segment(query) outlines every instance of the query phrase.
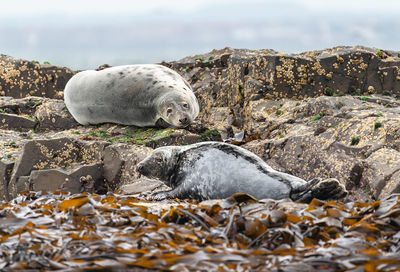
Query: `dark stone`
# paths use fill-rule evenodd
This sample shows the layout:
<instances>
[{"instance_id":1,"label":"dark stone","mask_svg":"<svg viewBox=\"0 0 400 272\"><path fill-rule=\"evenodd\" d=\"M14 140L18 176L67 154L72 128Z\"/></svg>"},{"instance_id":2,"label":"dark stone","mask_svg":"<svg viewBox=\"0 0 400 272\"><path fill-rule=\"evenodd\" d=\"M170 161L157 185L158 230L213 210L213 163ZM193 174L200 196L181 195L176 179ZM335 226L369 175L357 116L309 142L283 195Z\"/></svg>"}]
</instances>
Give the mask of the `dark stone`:
<instances>
[{"instance_id":1,"label":"dark stone","mask_svg":"<svg viewBox=\"0 0 400 272\"><path fill-rule=\"evenodd\" d=\"M38 124L38 122L32 117L33 118L29 118L22 116L16 115L14 114L0 113L0 128L5 129L13 129L23 130L34 129Z\"/></svg>"},{"instance_id":2,"label":"dark stone","mask_svg":"<svg viewBox=\"0 0 400 272\"><path fill-rule=\"evenodd\" d=\"M34 116L35 111L37 106L41 105L41 104L44 99L45 98L37 97L28 97L17 99L16 99L12 97L0 97L0 108L3 114L4 113L8 113L12 114L23 115Z\"/></svg>"},{"instance_id":3,"label":"dark stone","mask_svg":"<svg viewBox=\"0 0 400 272\"><path fill-rule=\"evenodd\" d=\"M13 161L5 160L0 160L0 201L3 200L8 200L8 189L7 191L9 180L10 182L11 174L12 170L14 166L14 162Z\"/></svg>"},{"instance_id":4,"label":"dark stone","mask_svg":"<svg viewBox=\"0 0 400 272\"><path fill-rule=\"evenodd\" d=\"M54 190L67 191L73 193L78 193L84 191L88 191L95 194L96 190L95 184L103 184L102 169L102 164L89 164L87 165L81 165L71 170L66 170L58 168L57 169L35 170L31 172L29 179L32 189L36 191L43 190L56 191Z\"/></svg>"},{"instance_id":5,"label":"dark stone","mask_svg":"<svg viewBox=\"0 0 400 272\"><path fill-rule=\"evenodd\" d=\"M22 192L27 191L32 189L30 185L29 178L29 176L19 176L16 182L15 191L11 193L14 195L18 194Z\"/></svg>"}]
</instances>

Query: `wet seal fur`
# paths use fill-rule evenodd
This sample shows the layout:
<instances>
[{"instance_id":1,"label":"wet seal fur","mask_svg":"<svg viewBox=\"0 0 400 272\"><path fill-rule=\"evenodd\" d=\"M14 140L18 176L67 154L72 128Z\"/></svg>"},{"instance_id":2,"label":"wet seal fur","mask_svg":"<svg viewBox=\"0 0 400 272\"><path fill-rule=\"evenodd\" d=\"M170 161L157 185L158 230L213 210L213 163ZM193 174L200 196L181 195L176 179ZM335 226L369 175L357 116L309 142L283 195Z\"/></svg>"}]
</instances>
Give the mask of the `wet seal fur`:
<instances>
[{"instance_id":1,"label":"wet seal fur","mask_svg":"<svg viewBox=\"0 0 400 272\"><path fill-rule=\"evenodd\" d=\"M323 200L328 199L338 199L347 195L346 188L335 179L322 180L317 178L308 182L300 178L274 170L259 157L247 150L234 145L218 142L204 142L186 146L169 146L157 148L146 158L137 165L137 171L147 177L160 179L173 190L154 193L148 198L156 200L161 200L166 198L195 199L200 200L226 198L236 193L246 193L258 199L270 198L277 199L290 198L295 201L308 202L315 198Z\"/></svg>"},{"instance_id":2,"label":"wet seal fur","mask_svg":"<svg viewBox=\"0 0 400 272\"><path fill-rule=\"evenodd\" d=\"M191 123L197 116L199 112L198 102L189 84L176 71L161 65L147 64L145 65L131 65L119 66L103 69L99 71L91 70L80 72L73 76L66 85L64 91L64 100L67 108L77 122L83 125L105 123L114 123L144 127L149 126L162 126L185 127Z\"/></svg>"}]
</instances>

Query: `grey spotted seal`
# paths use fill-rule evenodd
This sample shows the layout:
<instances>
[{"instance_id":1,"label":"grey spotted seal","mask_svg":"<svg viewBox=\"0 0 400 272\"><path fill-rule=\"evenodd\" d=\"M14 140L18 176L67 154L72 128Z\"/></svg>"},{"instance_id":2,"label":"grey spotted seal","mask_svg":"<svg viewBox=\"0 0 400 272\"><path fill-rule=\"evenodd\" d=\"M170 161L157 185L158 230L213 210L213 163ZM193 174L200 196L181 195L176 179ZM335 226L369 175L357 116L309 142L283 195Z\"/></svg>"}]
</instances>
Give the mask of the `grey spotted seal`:
<instances>
[{"instance_id":1,"label":"grey spotted seal","mask_svg":"<svg viewBox=\"0 0 400 272\"><path fill-rule=\"evenodd\" d=\"M241 147L221 142L204 142L185 146L168 146L155 149L151 154L138 164L136 168L138 172L147 177L159 179L173 190L158 192L150 195L149 199L161 200L167 198L187 198L200 200L226 198L236 193L246 193L258 199L270 198L277 199L290 198L295 201L308 202L315 198L322 199L338 199L344 197L347 193L346 188L335 179L322 180L317 178L308 182L302 179L286 173L276 171L255 154Z\"/></svg>"},{"instance_id":2,"label":"grey spotted seal","mask_svg":"<svg viewBox=\"0 0 400 272\"><path fill-rule=\"evenodd\" d=\"M186 127L196 118L199 112L199 104L188 82L181 77L178 73L171 69L161 65L151 64L131 65L117 66L96 71L90 70L80 72L73 76L67 83L64 90L64 100L67 108L77 122L83 125L105 123L114 123L126 125L133 125L141 127L163 125L163 126Z\"/></svg>"}]
</instances>

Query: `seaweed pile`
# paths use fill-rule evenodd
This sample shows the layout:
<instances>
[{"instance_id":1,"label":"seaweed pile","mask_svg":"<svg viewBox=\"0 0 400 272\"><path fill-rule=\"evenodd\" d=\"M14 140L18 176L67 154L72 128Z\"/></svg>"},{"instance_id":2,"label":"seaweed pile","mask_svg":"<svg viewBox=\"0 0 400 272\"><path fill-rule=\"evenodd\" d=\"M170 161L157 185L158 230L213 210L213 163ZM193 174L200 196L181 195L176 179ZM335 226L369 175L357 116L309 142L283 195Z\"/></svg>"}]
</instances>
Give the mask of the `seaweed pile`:
<instances>
[{"instance_id":1,"label":"seaweed pile","mask_svg":"<svg viewBox=\"0 0 400 272\"><path fill-rule=\"evenodd\" d=\"M237 194L227 199L201 202L167 201L155 204L147 201L139 195L110 194L105 195L87 194L73 194L62 192L31 192L27 191L8 203L0 202L0 269L5 271L24 270L77 270L81 271L111 269L130 271L168 270L177 271L313 271L398 271L400 264L400 195L392 195L382 200L371 203L354 202L342 203L331 201L323 202L315 199L309 204L298 203L287 200L256 200L246 194Z\"/></svg>"}]
</instances>

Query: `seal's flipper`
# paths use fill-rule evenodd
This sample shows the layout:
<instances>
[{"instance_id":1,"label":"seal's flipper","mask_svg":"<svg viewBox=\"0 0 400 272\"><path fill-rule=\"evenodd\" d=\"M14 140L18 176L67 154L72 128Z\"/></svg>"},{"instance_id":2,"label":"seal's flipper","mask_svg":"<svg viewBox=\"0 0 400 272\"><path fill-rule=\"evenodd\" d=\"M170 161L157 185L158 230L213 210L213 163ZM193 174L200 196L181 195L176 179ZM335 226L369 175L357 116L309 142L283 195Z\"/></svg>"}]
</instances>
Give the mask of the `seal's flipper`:
<instances>
[{"instance_id":1,"label":"seal's flipper","mask_svg":"<svg viewBox=\"0 0 400 272\"><path fill-rule=\"evenodd\" d=\"M306 203L310 202L313 198L313 187L317 185L322 180L319 178L314 178L303 185L296 188L293 188L290 197L293 201L297 201Z\"/></svg>"},{"instance_id":2,"label":"seal's flipper","mask_svg":"<svg viewBox=\"0 0 400 272\"><path fill-rule=\"evenodd\" d=\"M314 198L322 200L335 199L339 199L345 197L348 193L343 184L341 184L338 180L333 178L323 180L316 178L304 185L294 190L291 195L291 199L295 201L304 202L310 202Z\"/></svg>"},{"instance_id":3,"label":"seal's flipper","mask_svg":"<svg viewBox=\"0 0 400 272\"><path fill-rule=\"evenodd\" d=\"M332 178L321 181L312 188L312 193L314 197L315 198L323 200L334 199L339 199L345 197L348 193L344 185L340 183L337 179Z\"/></svg>"}]
</instances>

